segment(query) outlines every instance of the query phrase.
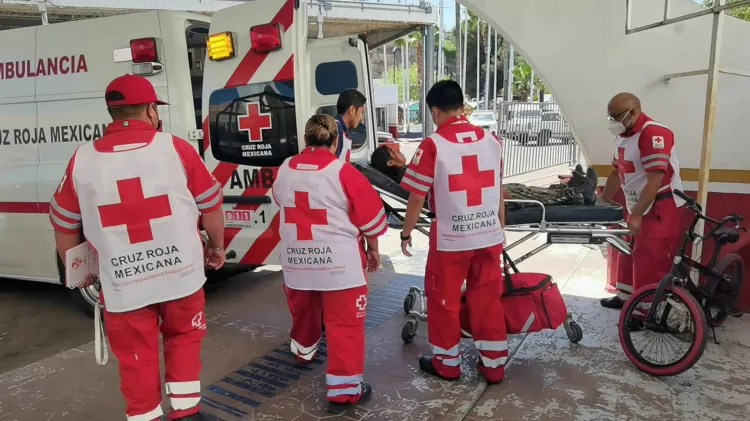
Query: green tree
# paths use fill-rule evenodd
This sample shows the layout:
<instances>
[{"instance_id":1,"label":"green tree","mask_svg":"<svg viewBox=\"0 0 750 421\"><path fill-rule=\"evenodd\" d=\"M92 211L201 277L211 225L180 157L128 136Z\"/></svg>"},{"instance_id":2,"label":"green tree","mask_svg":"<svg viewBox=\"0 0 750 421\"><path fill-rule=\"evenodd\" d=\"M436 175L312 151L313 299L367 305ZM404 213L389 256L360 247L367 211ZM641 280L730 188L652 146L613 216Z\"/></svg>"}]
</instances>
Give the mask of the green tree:
<instances>
[{"instance_id":1,"label":"green tree","mask_svg":"<svg viewBox=\"0 0 750 421\"><path fill-rule=\"evenodd\" d=\"M529 97L530 82L532 74L533 73L530 65L520 57L515 58L515 66L513 72L513 90L514 96L517 96L525 100ZM538 95L541 90L546 90L546 88L542 82L536 77L534 77L534 85L535 91L533 100L539 100Z\"/></svg>"},{"instance_id":2,"label":"green tree","mask_svg":"<svg viewBox=\"0 0 750 421\"><path fill-rule=\"evenodd\" d=\"M750 6L744 6L733 9L726 11L727 15L746 21L750 21ZM713 8L715 3L714 0L704 0L703 5L708 8ZM727 4L736 3L739 0L728 0Z\"/></svg>"},{"instance_id":3,"label":"green tree","mask_svg":"<svg viewBox=\"0 0 750 421\"><path fill-rule=\"evenodd\" d=\"M418 68L416 63L411 63L410 67L409 78L410 86L409 91L409 101L417 101L419 98L419 90L420 82L418 79ZM403 90L403 70L402 66L391 66L388 70L387 81L393 81L395 77L397 88L398 86L398 98L400 103L404 101Z\"/></svg>"}]
</instances>

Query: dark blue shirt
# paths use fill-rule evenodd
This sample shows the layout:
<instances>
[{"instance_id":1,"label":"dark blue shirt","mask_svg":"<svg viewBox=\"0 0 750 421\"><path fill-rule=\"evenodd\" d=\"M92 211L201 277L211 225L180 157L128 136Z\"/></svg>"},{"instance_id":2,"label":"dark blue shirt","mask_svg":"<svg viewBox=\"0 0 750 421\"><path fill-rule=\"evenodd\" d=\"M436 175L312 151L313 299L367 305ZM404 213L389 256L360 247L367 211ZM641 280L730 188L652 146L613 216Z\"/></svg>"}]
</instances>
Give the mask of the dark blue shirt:
<instances>
[{"instance_id":1,"label":"dark blue shirt","mask_svg":"<svg viewBox=\"0 0 750 421\"><path fill-rule=\"evenodd\" d=\"M335 117L337 125L337 130L340 136L343 135L350 137L349 129L347 127L340 114ZM340 138L338 144L336 152L336 157L340 158L342 152L343 146L343 139Z\"/></svg>"}]
</instances>

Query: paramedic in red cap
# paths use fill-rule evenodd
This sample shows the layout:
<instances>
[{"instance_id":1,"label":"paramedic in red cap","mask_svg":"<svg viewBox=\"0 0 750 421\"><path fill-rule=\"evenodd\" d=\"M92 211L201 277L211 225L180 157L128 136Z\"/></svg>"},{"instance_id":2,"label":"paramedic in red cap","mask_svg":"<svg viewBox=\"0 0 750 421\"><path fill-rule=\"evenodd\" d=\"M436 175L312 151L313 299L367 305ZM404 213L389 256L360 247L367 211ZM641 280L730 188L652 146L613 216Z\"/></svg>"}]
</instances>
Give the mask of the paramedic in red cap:
<instances>
[{"instance_id":1,"label":"paramedic in red cap","mask_svg":"<svg viewBox=\"0 0 750 421\"><path fill-rule=\"evenodd\" d=\"M363 381L365 350L365 322L368 288L364 268L373 273L379 268L378 238L388 230L382 200L365 177L351 165L340 160L334 154L340 137L334 119L327 115L314 115L305 126L305 139L307 148L281 165L272 190L274 199L281 210L281 259L288 305L292 316L291 349L299 363L306 364L314 360L322 337L321 317L325 325L327 344L326 387L329 413L341 414L351 405L363 402L371 396L371 386ZM365 238L367 249L363 245L361 237Z\"/></svg>"},{"instance_id":2,"label":"paramedic in red cap","mask_svg":"<svg viewBox=\"0 0 750 421\"><path fill-rule=\"evenodd\" d=\"M206 333L203 285L205 281L204 265L217 269L224 265L222 195L221 187L211 175L194 147L184 140L159 131L160 121L157 105L168 105L159 100L151 83L142 76L126 75L116 79L107 87L105 97L108 110L113 120L102 138L80 146L70 160L61 182L51 201L50 218L54 228L58 254L64 259L67 250L79 244L83 230L86 238L98 252L102 301L105 307L105 325L110 345L118 359L122 393L126 402L126 413L128 421L153 421L162 418L159 343L159 335L163 336L166 390L171 402L170 420L199 420L201 343ZM198 230L199 219L208 236L208 244L205 250Z\"/></svg>"},{"instance_id":3,"label":"paramedic in red cap","mask_svg":"<svg viewBox=\"0 0 750 421\"><path fill-rule=\"evenodd\" d=\"M621 93L614 96L608 105L609 129L615 137L616 149L612 163L613 169L608 178L602 194L604 200L611 201L615 193L622 187L626 202L628 227L634 239L631 257L618 252L616 282L617 296L601 300L601 306L619 310L625 301L640 287L660 280L669 272L676 246L681 234L681 207L685 204L684 200L672 194L675 189L682 190L679 162L676 156L673 132L665 126L653 120L642 111L639 99L631 93ZM637 329L638 323L630 323L630 329Z\"/></svg>"},{"instance_id":4,"label":"paramedic in red cap","mask_svg":"<svg viewBox=\"0 0 750 421\"><path fill-rule=\"evenodd\" d=\"M426 101L437 128L436 132L422 141L402 178L401 186L410 192L401 239L404 255L411 256L407 249L411 241L411 235L428 194L435 219L431 227L425 281L429 317L428 338L434 356L420 358L419 365L423 371L449 380L458 379L461 374L461 330L459 318L463 281L467 284L466 296L474 342L480 354L478 369L489 383L500 383L504 377L504 366L508 356L507 338L503 306L500 297L503 291L501 257L504 238L504 203L502 197L502 142L494 135L479 127L471 125L463 114L464 98L461 88L455 81L445 80L436 83L427 94Z\"/></svg>"}]
</instances>

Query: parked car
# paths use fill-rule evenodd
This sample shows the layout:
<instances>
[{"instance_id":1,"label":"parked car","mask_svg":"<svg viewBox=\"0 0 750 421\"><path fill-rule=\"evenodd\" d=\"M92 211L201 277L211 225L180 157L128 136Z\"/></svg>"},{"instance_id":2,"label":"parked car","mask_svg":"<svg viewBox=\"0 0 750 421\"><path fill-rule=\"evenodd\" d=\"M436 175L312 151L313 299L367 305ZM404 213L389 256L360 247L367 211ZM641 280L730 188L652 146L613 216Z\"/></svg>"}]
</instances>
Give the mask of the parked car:
<instances>
[{"instance_id":1,"label":"parked car","mask_svg":"<svg viewBox=\"0 0 750 421\"><path fill-rule=\"evenodd\" d=\"M477 110L472 113L469 118L469 122L474 125L482 127L486 129L494 134L498 134L498 125L496 116L492 110Z\"/></svg>"}]
</instances>

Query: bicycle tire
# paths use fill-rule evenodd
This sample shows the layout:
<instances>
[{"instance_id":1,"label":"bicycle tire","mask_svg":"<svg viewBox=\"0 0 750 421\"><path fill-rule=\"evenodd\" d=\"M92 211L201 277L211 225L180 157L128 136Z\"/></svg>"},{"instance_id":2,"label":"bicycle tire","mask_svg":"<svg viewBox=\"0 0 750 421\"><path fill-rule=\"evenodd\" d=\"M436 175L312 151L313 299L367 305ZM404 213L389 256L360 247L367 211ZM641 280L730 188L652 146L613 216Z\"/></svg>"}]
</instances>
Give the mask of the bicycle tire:
<instances>
[{"instance_id":1,"label":"bicycle tire","mask_svg":"<svg viewBox=\"0 0 750 421\"><path fill-rule=\"evenodd\" d=\"M705 312L696 299L690 292L681 287L673 285L666 287L665 292L670 292L678 296L687 307L690 315L695 323L695 336L688 351L680 360L668 365L657 365L650 363L640 356L632 342L628 329L629 316L643 298L656 292L658 285L654 283L640 288L625 304L621 311L618 328L620 343L628 359L640 370L652 376L664 377L678 375L690 369L701 357L705 349L708 326Z\"/></svg>"}]
</instances>

